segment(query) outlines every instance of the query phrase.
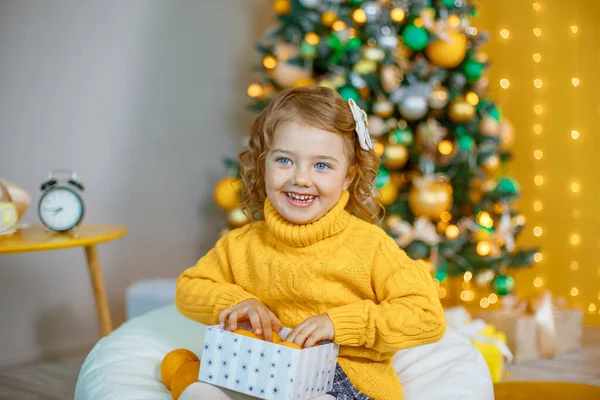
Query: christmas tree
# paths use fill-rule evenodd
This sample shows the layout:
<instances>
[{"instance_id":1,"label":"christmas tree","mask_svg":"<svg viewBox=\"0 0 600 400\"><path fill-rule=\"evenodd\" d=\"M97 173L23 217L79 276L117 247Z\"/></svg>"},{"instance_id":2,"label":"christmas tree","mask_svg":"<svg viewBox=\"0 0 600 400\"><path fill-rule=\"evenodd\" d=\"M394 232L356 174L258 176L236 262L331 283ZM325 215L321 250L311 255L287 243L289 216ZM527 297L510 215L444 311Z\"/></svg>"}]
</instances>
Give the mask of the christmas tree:
<instances>
[{"instance_id":1,"label":"christmas tree","mask_svg":"<svg viewBox=\"0 0 600 400\"><path fill-rule=\"evenodd\" d=\"M354 99L368 114L369 131L374 142L374 149L383 161L375 182L380 200L386 207L386 216L381 225L411 257L429 261L436 278L442 282L449 276L470 275L479 285L488 286L499 295L509 294L515 285L509 269L529 266L533 261L537 249L516 249L514 240L524 227L526 219L513 208L520 190L516 181L506 175L506 164L510 159L514 133L512 125L492 99L485 97L488 83L485 73L490 64L480 47L487 35L470 24L477 13L474 0L274 0L273 7L278 22L256 46L262 63L257 68L264 79L247 87L252 109L259 113L278 91L292 87L319 85L334 88L345 99ZM237 203L240 199L223 188L231 188L231 181L225 179L216 190L217 202L229 212L229 222L234 226L243 225L247 221Z\"/></svg>"}]
</instances>

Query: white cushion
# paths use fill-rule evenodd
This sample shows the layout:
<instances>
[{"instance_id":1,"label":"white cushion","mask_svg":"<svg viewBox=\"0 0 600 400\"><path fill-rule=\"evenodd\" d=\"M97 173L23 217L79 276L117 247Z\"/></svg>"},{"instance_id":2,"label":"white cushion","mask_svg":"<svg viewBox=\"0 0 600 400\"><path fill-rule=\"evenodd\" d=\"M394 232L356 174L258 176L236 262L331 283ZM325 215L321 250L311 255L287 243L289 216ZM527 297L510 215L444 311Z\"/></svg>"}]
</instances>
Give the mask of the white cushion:
<instances>
[{"instance_id":1,"label":"white cushion","mask_svg":"<svg viewBox=\"0 0 600 400\"><path fill-rule=\"evenodd\" d=\"M160 364L166 353L178 348L186 348L200 356L203 342L204 326L182 316L173 305L147 313L128 321L108 336L100 340L91 351L82 366L75 390L75 400L123 400L127 399L154 400L171 400L171 395L160 379ZM485 400L493 398L492 382L486 365L480 353L464 338L449 328L442 340L436 343L402 351L395 356L394 365L402 382L406 400L469 399ZM198 398L194 393L201 385L197 383L188 387L180 399L185 400Z\"/></svg>"},{"instance_id":2,"label":"white cushion","mask_svg":"<svg viewBox=\"0 0 600 400\"><path fill-rule=\"evenodd\" d=\"M137 317L155 309L161 308L165 306L173 304L176 292L176 279L168 278L156 278L136 281L127 287L126 292L126 315L128 320Z\"/></svg>"}]
</instances>

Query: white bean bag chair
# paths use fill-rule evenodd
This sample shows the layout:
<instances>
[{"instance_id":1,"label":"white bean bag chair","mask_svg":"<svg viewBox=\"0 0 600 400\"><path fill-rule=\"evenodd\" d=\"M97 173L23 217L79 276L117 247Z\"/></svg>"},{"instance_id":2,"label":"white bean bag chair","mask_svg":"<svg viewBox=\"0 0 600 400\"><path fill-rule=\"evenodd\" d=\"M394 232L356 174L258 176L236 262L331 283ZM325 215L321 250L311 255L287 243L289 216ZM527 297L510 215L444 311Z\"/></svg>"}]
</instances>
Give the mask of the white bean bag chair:
<instances>
[{"instance_id":1,"label":"white bean bag chair","mask_svg":"<svg viewBox=\"0 0 600 400\"><path fill-rule=\"evenodd\" d=\"M173 305L150 312L128 321L108 336L100 340L91 351L84 362L79 375L75 391L75 400L172 400L170 392L163 384L160 375L160 365L163 357L169 352L178 348L186 348L201 356L205 326L183 317ZM443 339L436 343L401 351L394 357L394 365L402 383L406 400L484 400L493 399L493 388L488 368L482 356L467 340L449 327ZM196 383L189 386L181 396L180 400L203 399L198 394L201 383Z\"/></svg>"}]
</instances>

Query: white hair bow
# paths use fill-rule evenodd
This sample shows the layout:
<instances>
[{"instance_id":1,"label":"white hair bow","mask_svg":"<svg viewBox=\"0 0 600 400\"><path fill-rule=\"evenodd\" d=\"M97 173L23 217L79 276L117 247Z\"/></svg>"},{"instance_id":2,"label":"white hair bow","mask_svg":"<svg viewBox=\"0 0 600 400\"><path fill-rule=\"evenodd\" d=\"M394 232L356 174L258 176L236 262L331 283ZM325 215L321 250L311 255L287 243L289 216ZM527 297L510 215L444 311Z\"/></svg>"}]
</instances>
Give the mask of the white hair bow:
<instances>
[{"instance_id":1,"label":"white hair bow","mask_svg":"<svg viewBox=\"0 0 600 400\"><path fill-rule=\"evenodd\" d=\"M368 151L374 148L373 147L368 131L367 126L367 116L366 112L359 107L353 99L348 100L356 126L355 125L355 130L358 137L360 146L363 150Z\"/></svg>"}]
</instances>

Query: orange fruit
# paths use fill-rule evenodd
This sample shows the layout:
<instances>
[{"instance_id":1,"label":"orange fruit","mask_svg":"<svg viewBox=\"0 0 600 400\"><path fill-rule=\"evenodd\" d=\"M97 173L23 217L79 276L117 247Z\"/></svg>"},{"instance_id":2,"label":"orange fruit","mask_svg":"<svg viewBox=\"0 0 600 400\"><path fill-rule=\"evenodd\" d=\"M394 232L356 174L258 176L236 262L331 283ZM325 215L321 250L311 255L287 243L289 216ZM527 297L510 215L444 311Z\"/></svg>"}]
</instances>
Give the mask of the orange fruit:
<instances>
[{"instance_id":1,"label":"orange fruit","mask_svg":"<svg viewBox=\"0 0 600 400\"><path fill-rule=\"evenodd\" d=\"M244 329L240 329L233 331L233 333L245 336L256 339L262 339L263 338L256 335L252 332Z\"/></svg>"},{"instance_id":2,"label":"orange fruit","mask_svg":"<svg viewBox=\"0 0 600 400\"><path fill-rule=\"evenodd\" d=\"M177 370L173 376L171 384L171 392L173 400L177 400L186 388L191 384L198 381L200 368L200 361L191 361L184 364Z\"/></svg>"},{"instance_id":3,"label":"orange fruit","mask_svg":"<svg viewBox=\"0 0 600 400\"><path fill-rule=\"evenodd\" d=\"M275 343L279 344L283 342L282 338L281 337L277 332L273 332L272 335L272 342Z\"/></svg>"},{"instance_id":4,"label":"orange fruit","mask_svg":"<svg viewBox=\"0 0 600 400\"><path fill-rule=\"evenodd\" d=\"M302 348L293 342L286 342L288 341L280 343L280 345L285 346L291 348L297 349L301 349Z\"/></svg>"},{"instance_id":5,"label":"orange fruit","mask_svg":"<svg viewBox=\"0 0 600 400\"><path fill-rule=\"evenodd\" d=\"M194 353L189 350L181 348L183 349L177 349L170 352L163 358L161 365L161 378L163 382L167 387L167 388L171 389L172 379L176 371L183 365L191 361L199 361L199 359Z\"/></svg>"}]
</instances>

